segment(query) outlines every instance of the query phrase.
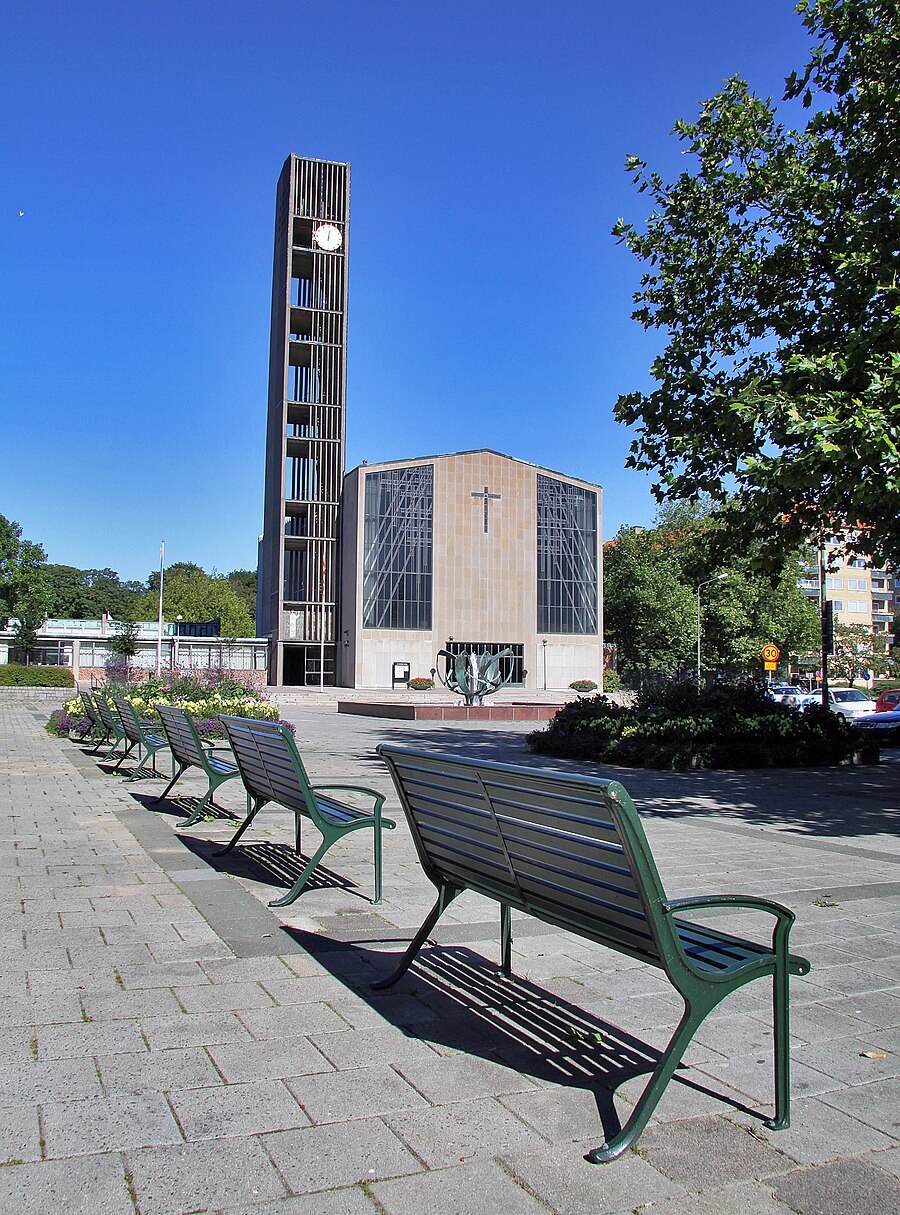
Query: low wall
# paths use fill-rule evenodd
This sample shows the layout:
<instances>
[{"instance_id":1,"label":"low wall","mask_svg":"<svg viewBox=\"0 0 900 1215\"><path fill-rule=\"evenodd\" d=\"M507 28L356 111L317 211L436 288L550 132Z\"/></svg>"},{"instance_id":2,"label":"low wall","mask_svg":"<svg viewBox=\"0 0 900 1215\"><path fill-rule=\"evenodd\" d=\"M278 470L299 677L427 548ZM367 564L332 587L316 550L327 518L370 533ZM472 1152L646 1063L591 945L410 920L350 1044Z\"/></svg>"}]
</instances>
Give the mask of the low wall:
<instances>
[{"instance_id":1,"label":"low wall","mask_svg":"<svg viewBox=\"0 0 900 1215\"><path fill-rule=\"evenodd\" d=\"M0 706L7 703L40 703L55 707L60 706L76 695L76 688L54 687L14 687L0 686Z\"/></svg>"}]
</instances>

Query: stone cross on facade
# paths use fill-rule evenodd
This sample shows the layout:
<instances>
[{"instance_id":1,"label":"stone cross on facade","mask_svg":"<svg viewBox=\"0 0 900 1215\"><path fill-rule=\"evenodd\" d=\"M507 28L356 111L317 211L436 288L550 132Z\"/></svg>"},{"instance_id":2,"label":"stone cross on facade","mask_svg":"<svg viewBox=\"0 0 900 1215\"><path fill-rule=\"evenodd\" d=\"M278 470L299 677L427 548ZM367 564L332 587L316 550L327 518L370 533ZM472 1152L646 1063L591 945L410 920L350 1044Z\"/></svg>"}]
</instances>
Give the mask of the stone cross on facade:
<instances>
[{"instance_id":1,"label":"stone cross on facade","mask_svg":"<svg viewBox=\"0 0 900 1215\"><path fill-rule=\"evenodd\" d=\"M484 486L483 492L472 492L470 496L474 498L483 499L484 517L484 533L488 533L488 509L490 500L500 500L501 495L489 493L488 487Z\"/></svg>"}]
</instances>

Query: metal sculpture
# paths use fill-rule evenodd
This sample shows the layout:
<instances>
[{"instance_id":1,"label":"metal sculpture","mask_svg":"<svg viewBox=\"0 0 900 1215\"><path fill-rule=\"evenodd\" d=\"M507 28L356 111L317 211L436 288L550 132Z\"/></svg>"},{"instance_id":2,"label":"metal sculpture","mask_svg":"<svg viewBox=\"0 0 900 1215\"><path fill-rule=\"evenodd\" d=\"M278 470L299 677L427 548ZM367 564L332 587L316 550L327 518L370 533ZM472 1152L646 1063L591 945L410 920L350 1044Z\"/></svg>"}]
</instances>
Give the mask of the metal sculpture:
<instances>
[{"instance_id":1,"label":"metal sculpture","mask_svg":"<svg viewBox=\"0 0 900 1215\"><path fill-rule=\"evenodd\" d=\"M508 647L495 654L486 651L480 654L470 651L464 651L454 655L446 650L439 651L437 656L446 658L446 675L442 675L436 667L431 670L432 678L436 675L443 685L453 692L462 696L467 706L481 706L485 697L496 692L511 681L514 671L514 663L509 663L508 673L504 677L500 670L500 660L505 657L513 657L513 651Z\"/></svg>"}]
</instances>

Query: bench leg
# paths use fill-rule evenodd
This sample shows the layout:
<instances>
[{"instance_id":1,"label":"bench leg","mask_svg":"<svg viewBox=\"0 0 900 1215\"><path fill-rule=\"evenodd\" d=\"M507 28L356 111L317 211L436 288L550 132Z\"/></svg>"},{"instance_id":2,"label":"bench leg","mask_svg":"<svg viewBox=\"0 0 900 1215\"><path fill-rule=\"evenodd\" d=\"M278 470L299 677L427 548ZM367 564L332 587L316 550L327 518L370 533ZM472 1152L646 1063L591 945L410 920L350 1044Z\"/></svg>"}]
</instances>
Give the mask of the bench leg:
<instances>
[{"instance_id":1,"label":"bench leg","mask_svg":"<svg viewBox=\"0 0 900 1215\"><path fill-rule=\"evenodd\" d=\"M395 971L386 978L370 984L375 991L385 989L396 983L406 972L440 917L452 901L461 893L460 889L448 886L440 886L437 900L408 947Z\"/></svg>"},{"instance_id":2,"label":"bench leg","mask_svg":"<svg viewBox=\"0 0 900 1215\"><path fill-rule=\"evenodd\" d=\"M304 868L300 876L285 895L268 903L269 907L278 907L285 906L296 900L314 870L337 837L324 839Z\"/></svg>"},{"instance_id":3,"label":"bench leg","mask_svg":"<svg viewBox=\"0 0 900 1215\"><path fill-rule=\"evenodd\" d=\"M501 973L506 978L511 978L511 946L512 942L511 929L511 911L508 904L500 903L501 950Z\"/></svg>"},{"instance_id":4,"label":"bench leg","mask_svg":"<svg viewBox=\"0 0 900 1215\"><path fill-rule=\"evenodd\" d=\"M118 771L121 765L128 756L134 747L134 743L129 742L125 750L111 771ZM110 751L106 758L110 758L112 751ZM118 739L117 742L112 750L118 745Z\"/></svg>"},{"instance_id":5,"label":"bench leg","mask_svg":"<svg viewBox=\"0 0 900 1215\"><path fill-rule=\"evenodd\" d=\"M789 993L789 977L788 968L786 964L776 966L773 977L774 1082L775 1090L775 1117L765 1121L763 1125L772 1130L786 1129L790 1124Z\"/></svg>"},{"instance_id":6,"label":"bench leg","mask_svg":"<svg viewBox=\"0 0 900 1215\"><path fill-rule=\"evenodd\" d=\"M232 838L224 848L217 851L212 855L219 856L224 856L232 849L250 825L258 812L266 803L266 799L260 798L255 801L253 807L249 811L245 820L240 826Z\"/></svg>"},{"instance_id":7,"label":"bench leg","mask_svg":"<svg viewBox=\"0 0 900 1215\"><path fill-rule=\"evenodd\" d=\"M169 793L176 783L184 773L189 765L183 765L179 764L177 772L174 773L173 777L161 795L152 802L154 806L166 798ZM173 766L174 768L174 759Z\"/></svg>"},{"instance_id":8,"label":"bench leg","mask_svg":"<svg viewBox=\"0 0 900 1215\"><path fill-rule=\"evenodd\" d=\"M625 1125L612 1139L589 1152L585 1158L592 1164L605 1163L614 1160L633 1144L652 1115L697 1029L719 1000L715 1000L695 1010L687 1002L682 1017L668 1046Z\"/></svg>"}]
</instances>

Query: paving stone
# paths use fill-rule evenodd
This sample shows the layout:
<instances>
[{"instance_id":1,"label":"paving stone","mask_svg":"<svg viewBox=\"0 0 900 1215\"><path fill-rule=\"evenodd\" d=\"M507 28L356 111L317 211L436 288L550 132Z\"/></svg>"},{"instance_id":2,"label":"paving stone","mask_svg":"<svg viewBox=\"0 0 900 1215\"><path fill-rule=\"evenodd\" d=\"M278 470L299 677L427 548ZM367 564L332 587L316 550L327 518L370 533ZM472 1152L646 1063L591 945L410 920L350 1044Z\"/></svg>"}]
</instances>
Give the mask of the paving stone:
<instances>
[{"instance_id":1,"label":"paving stone","mask_svg":"<svg viewBox=\"0 0 900 1215\"><path fill-rule=\"evenodd\" d=\"M667 1199L646 1208L647 1215L721 1215L797 1215L792 1209L774 1198L768 1182L743 1183L698 1194L688 1194L672 1199ZM645 1207L637 1208L644 1215Z\"/></svg>"},{"instance_id":2,"label":"paving stone","mask_svg":"<svg viewBox=\"0 0 900 1215\"><path fill-rule=\"evenodd\" d=\"M85 1014L95 1021L128 1020L138 1018L179 1016L184 1010L169 988L150 988L144 989L84 992L81 996Z\"/></svg>"},{"instance_id":3,"label":"paving stone","mask_svg":"<svg viewBox=\"0 0 900 1215\"><path fill-rule=\"evenodd\" d=\"M303 1193L420 1172L423 1165L380 1120L373 1118L301 1130L282 1132L264 1136L263 1142L292 1192Z\"/></svg>"},{"instance_id":4,"label":"paving stone","mask_svg":"<svg viewBox=\"0 0 900 1215\"><path fill-rule=\"evenodd\" d=\"M900 1136L900 1078L891 1078L861 1085L841 1088L823 1095L822 1100L827 1104L845 1112L876 1129L881 1130L896 1137Z\"/></svg>"},{"instance_id":5,"label":"paving stone","mask_svg":"<svg viewBox=\"0 0 900 1215\"><path fill-rule=\"evenodd\" d=\"M894 1147L884 1151L875 1152L865 1158L870 1163L874 1164L890 1173L895 1177L900 1178L900 1147Z\"/></svg>"},{"instance_id":6,"label":"paving stone","mask_svg":"<svg viewBox=\"0 0 900 1215\"><path fill-rule=\"evenodd\" d=\"M692 1071L699 1073L692 1078L708 1085L714 1092L718 1084L725 1084L735 1091L746 1094L754 1103L767 1106L774 1100L774 1064L772 1054L732 1057L722 1061L705 1061ZM800 1059L798 1051L791 1051L790 1081L792 1093L798 1096L812 1096L822 1094L840 1087L841 1081L817 1069L805 1065Z\"/></svg>"},{"instance_id":7,"label":"paving stone","mask_svg":"<svg viewBox=\"0 0 900 1215\"><path fill-rule=\"evenodd\" d=\"M212 1088L177 1091L170 1094L170 1102L186 1139L191 1140L233 1137L309 1126L310 1121L288 1088L279 1081L270 1080L252 1083L220 1085Z\"/></svg>"},{"instance_id":8,"label":"paving stone","mask_svg":"<svg viewBox=\"0 0 900 1215\"><path fill-rule=\"evenodd\" d=\"M3 1032L0 1036L0 1065L29 1062L34 1060L36 1048L36 1031L29 1026L9 1027L4 1026Z\"/></svg>"},{"instance_id":9,"label":"paving stone","mask_svg":"<svg viewBox=\"0 0 900 1215\"><path fill-rule=\"evenodd\" d=\"M235 1045L212 1045L208 1048L210 1056L228 1083L238 1083L272 1078L279 1079L333 1071L329 1061L304 1037L251 1041Z\"/></svg>"},{"instance_id":10,"label":"paving stone","mask_svg":"<svg viewBox=\"0 0 900 1215\"><path fill-rule=\"evenodd\" d=\"M546 1140L535 1130L522 1122L496 1100L484 1098L466 1102L459 1102L431 1109L387 1116L384 1120L430 1169L443 1168L477 1157L491 1156L504 1152L546 1144Z\"/></svg>"},{"instance_id":11,"label":"paving stone","mask_svg":"<svg viewBox=\"0 0 900 1215\"><path fill-rule=\"evenodd\" d=\"M222 1078L203 1048L176 1048L141 1054L98 1057L96 1062L104 1090L110 1094L127 1094L138 1095L161 1093L193 1087L208 1087L222 1082Z\"/></svg>"},{"instance_id":12,"label":"paving stone","mask_svg":"<svg viewBox=\"0 0 900 1215\"><path fill-rule=\"evenodd\" d=\"M434 1105L488 1096L533 1090L536 1086L534 1081L491 1060L463 1055L449 1057L399 1061L396 1066L401 1075Z\"/></svg>"},{"instance_id":13,"label":"paving stone","mask_svg":"<svg viewBox=\"0 0 900 1215\"><path fill-rule=\"evenodd\" d=\"M329 1003L319 1002L251 1009L241 1009L238 1013L239 1019L253 1037L259 1039L268 1039L286 1036L294 1037L303 1034L343 1032L348 1029L348 1022Z\"/></svg>"},{"instance_id":14,"label":"paving stone","mask_svg":"<svg viewBox=\"0 0 900 1215\"><path fill-rule=\"evenodd\" d=\"M377 1215L377 1208L361 1187L355 1186L273 1201L258 1205L223 1208L217 1215Z\"/></svg>"},{"instance_id":15,"label":"paving stone","mask_svg":"<svg viewBox=\"0 0 900 1215\"><path fill-rule=\"evenodd\" d=\"M0 1164L7 1165L41 1159L40 1137L40 1129L38 1121L37 1110L33 1105L25 1103L17 1103L4 1106L0 1111Z\"/></svg>"},{"instance_id":16,"label":"paving stone","mask_svg":"<svg viewBox=\"0 0 900 1215\"><path fill-rule=\"evenodd\" d=\"M159 1095L143 1094L139 1096L117 1094L109 1096L41 1105L41 1122L47 1157L70 1156L182 1141L182 1135L164 1098Z\"/></svg>"},{"instance_id":17,"label":"paving stone","mask_svg":"<svg viewBox=\"0 0 900 1215\"><path fill-rule=\"evenodd\" d=\"M396 1070L384 1065L321 1074L286 1080L287 1086L315 1124L338 1122L387 1114L405 1110L427 1107L429 1103Z\"/></svg>"},{"instance_id":18,"label":"paving stone","mask_svg":"<svg viewBox=\"0 0 900 1215\"><path fill-rule=\"evenodd\" d=\"M370 1188L385 1215L462 1215L485 1215L487 1210L496 1215L546 1215L547 1208L494 1163L486 1162L469 1164L389 1181L377 1182Z\"/></svg>"},{"instance_id":19,"label":"paving stone","mask_svg":"<svg viewBox=\"0 0 900 1215\"><path fill-rule=\"evenodd\" d=\"M51 1161L0 1168L0 1210L15 1215L101 1215L134 1215L134 1208L129 1193L123 1161L118 1155L102 1155Z\"/></svg>"},{"instance_id":20,"label":"paving stone","mask_svg":"<svg viewBox=\"0 0 900 1215\"><path fill-rule=\"evenodd\" d=\"M151 1050L160 1050L169 1048L217 1044L231 1042L250 1042L250 1035L234 1013L198 1013L194 1014L184 1014L179 1017L150 1017L142 1019L140 1025Z\"/></svg>"},{"instance_id":21,"label":"paving stone","mask_svg":"<svg viewBox=\"0 0 900 1215\"><path fill-rule=\"evenodd\" d=\"M172 990L187 1013L215 1012L274 1007L274 1002L259 984L251 982L232 981L221 983L212 983L206 986L190 986Z\"/></svg>"},{"instance_id":22,"label":"paving stone","mask_svg":"<svg viewBox=\"0 0 900 1215\"><path fill-rule=\"evenodd\" d=\"M39 1060L43 1061L81 1056L105 1055L146 1051L146 1044L138 1026L135 1022L122 1020L107 1022L92 1022L61 1026L39 1026L36 1030Z\"/></svg>"},{"instance_id":23,"label":"paving stone","mask_svg":"<svg viewBox=\"0 0 900 1215\"><path fill-rule=\"evenodd\" d=\"M391 1063L419 1059L432 1059L436 1056L429 1046L420 1039L407 1036L393 1028L351 1031L311 1036L311 1041L335 1067L341 1069L365 1066L374 1059L379 1058Z\"/></svg>"},{"instance_id":24,"label":"paving stone","mask_svg":"<svg viewBox=\"0 0 900 1215\"><path fill-rule=\"evenodd\" d=\"M865 1152L890 1147L893 1141L889 1136L826 1104L823 1098L807 1098L791 1102L791 1126L776 1132L767 1128L757 1118L730 1112L729 1118L752 1132L755 1136L801 1164L825 1163L841 1156L859 1155Z\"/></svg>"},{"instance_id":25,"label":"paving stone","mask_svg":"<svg viewBox=\"0 0 900 1215\"><path fill-rule=\"evenodd\" d=\"M880 991L857 996L852 996L825 1001L825 1006L838 1013L843 1013L878 1027L888 1028L900 1026L900 998L889 992Z\"/></svg>"},{"instance_id":26,"label":"paving stone","mask_svg":"<svg viewBox=\"0 0 900 1215\"><path fill-rule=\"evenodd\" d=\"M590 1089L570 1088L547 1086L533 1091L500 1095L498 1099L503 1106L511 1111L519 1118L552 1142L572 1141L593 1136L600 1142L603 1138L603 1129L596 1096Z\"/></svg>"},{"instance_id":27,"label":"paving stone","mask_svg":"<svg viewBox=\"0 0 900 1215\"><path fill-rule=\"evenodd\" d=\"M557 1215L582 1215L589 1210L592 1215L629 1211L644 1203L653 1203L683 1193L683 1189L636 1155L629 1153L609 1165L591 1165L583 1157L602 1140L602 1135L588 1140L564 1142L537 1150L503 1155L503 1164Z\"/></svg>"},{"instance_id":28,"label":"paving stone","mask_svg":"<svg viewBox=\"0 0 900 1215\"><path fill-rule=\"evenodd\" d=\"M772 1180L771 1184L775 1196L801 1215L879 1215L900 1209L900 1180L873 1163L855 1160L843 1160L788 1173Z\"/></svg>"},{"instance_id":29,"label":"paving stone","mask_svg":"<svg viewBox=\"0 0 900 1215\"><path fill-rule=\"evenodd\" d=\"M182 1213L212 1210L244 1203L248 1205L286 1196L287 1191L269 1157L255 1138L227 1140L227 1151L221 1142L195 1142L178 1146L146 1148L129 1152L126 1158L141 1215L178 1215Z\"/></svg>"},{"instance_id":30,"label":"paving stone","mask_svg":"<svg viewBox=\"0 0 900 1215\"><path fill-rule=\"evenodd\" d=\"M788 1171L792 1166L792 1161L725 1118L710 1116L686 1121L650 1126L644 1131L635 1146L639 1155L668 1177L690 1189L701 1190L741 1180L752 1179Z\"/></svg>"},{"instance_id":31,"label":"paving stone","mask_svg":"<svg viewBox=\"0 0 900 1215\"><path fill-rule=\"evenodd\" d=\"M7 1105L19 1101L42 1102L100 1095L100 1086L96 1071L89 1058L77 1058L39 1062L26 1062L0 1066L0 1105Z\"/></svg>"}]
</instances>

